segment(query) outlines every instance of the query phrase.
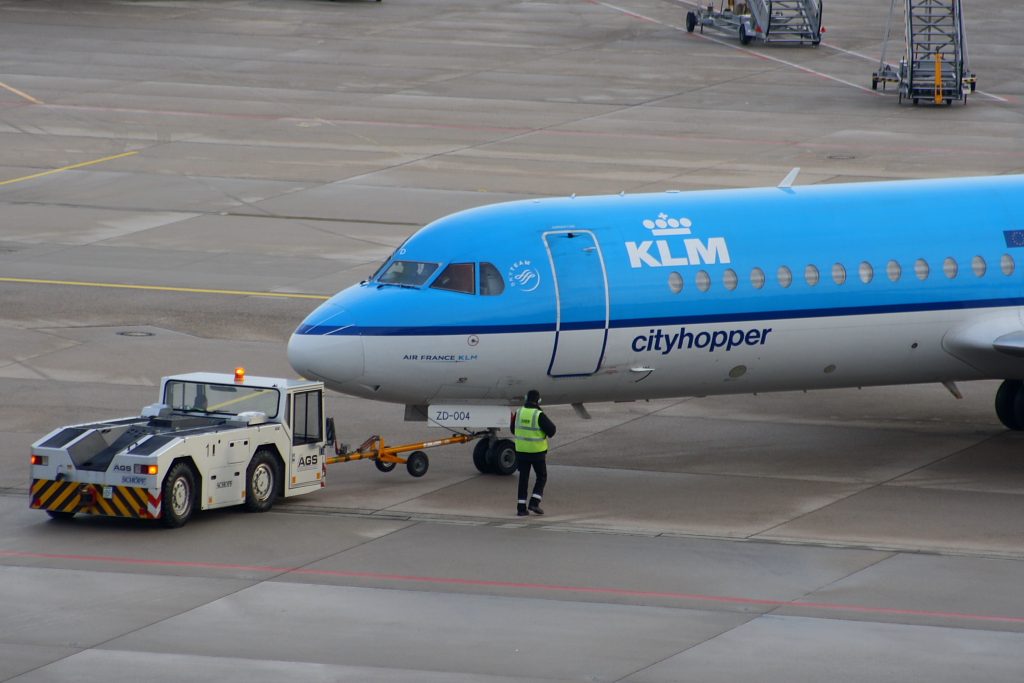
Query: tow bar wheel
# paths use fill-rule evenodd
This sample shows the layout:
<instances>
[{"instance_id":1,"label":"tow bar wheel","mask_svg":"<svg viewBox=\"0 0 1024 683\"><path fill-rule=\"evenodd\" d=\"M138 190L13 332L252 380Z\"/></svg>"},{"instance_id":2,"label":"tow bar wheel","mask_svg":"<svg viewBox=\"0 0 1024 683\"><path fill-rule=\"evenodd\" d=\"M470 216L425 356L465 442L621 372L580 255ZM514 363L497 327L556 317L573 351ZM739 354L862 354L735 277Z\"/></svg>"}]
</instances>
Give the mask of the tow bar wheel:
<instances>
[{"instance_id":1,"label":"tow bar wheel","mask_svg":"<svg viewBox=\"0 0 1024 683\"><path fill-rule=\"evenodd\" d=\"M421 451L415 451L409 455L406 464L407 470L410 475L414 477L421 477L427 472L429 465L429 461L426 454Z\"/></svg>"}]
</instances>

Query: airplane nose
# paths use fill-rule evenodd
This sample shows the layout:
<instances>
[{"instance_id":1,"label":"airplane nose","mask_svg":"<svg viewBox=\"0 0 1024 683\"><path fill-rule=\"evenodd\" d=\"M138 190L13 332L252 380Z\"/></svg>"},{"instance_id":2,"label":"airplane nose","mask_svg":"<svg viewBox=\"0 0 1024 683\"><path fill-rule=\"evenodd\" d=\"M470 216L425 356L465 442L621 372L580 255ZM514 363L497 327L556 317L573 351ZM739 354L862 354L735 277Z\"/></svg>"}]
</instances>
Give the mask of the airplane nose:
<instances>
[{"instance_id":1,"label":"airplane nose","mask_svg":"<svg viewBox=\"0 0 1024 683\"><path fill-rule=\"evenodd\" d=\"M329 383L342 384L364 375L364 359L362 342L354 317L344 309L328 304L316 311L303 322L291 337L288 346L288 359L294 370L302 376L311 379L322 379Z\"/></svg>"}]
</instances>

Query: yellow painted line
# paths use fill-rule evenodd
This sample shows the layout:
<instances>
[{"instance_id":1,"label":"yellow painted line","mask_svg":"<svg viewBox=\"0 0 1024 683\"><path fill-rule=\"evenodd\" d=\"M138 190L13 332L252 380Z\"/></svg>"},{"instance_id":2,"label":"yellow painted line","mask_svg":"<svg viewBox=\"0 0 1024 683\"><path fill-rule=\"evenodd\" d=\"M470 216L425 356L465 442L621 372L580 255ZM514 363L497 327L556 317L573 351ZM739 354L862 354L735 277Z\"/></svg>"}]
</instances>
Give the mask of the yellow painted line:
<instances>
[{"instance_id":1,"label":"yellow painted line","mask_svg":"<svg viewBox=\"0 0 1024 683\"><path fill-rule=\"evenodd\" d=\"M319 295L244 291L189 288L101 283L15 278L6 278L0 277L0 282L13 282L39 284L49 284L73 286L101 287L180 292L220 294L233 295L312 299L325 300L331 297Z\"/></svg>"},{"instance_id":2,"label":"yellow painted line","mask_svg":"<svg viewBox=\"0 0 1024 683\"><path fill-rule=\"evenodd\" d=\"M4 185L44 176L68 170L82 167L106 161L133 155L139 152L134 151L82 163L68 166L28 176L0 182L0 185Z\"/></svg>"},{"instance_id":3,"label":"yellow painted line","mask_svg":"<svg viewBox=\"0 0 1024 683\"><path fill-rule=\"evenodd\" d=\"M0 87L1 87L32 102L38 104L42 105L44 103L17 89L5 84L0 81Z\"/></svg>"}]
</instances>

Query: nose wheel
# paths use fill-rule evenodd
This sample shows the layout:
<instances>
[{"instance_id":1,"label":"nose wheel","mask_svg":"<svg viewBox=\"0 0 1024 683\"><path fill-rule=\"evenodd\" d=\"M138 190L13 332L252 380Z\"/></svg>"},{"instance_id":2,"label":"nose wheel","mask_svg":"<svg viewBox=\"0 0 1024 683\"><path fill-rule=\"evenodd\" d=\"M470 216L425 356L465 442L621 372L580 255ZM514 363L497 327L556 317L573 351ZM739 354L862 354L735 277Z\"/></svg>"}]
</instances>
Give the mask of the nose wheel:
<instances>
[{"instance_id":1,"label":"nose wheel","mask_svg":"<svg viewBox=\"0 0 1024 683\"><path fill-rule=\"evenodd\" d=\"M1005 380L998 389L995 400L995 406L997 417L1006 428L1015 431L1024 430L1024 382L1017 380Z\"/></svg>"}]
</instances>

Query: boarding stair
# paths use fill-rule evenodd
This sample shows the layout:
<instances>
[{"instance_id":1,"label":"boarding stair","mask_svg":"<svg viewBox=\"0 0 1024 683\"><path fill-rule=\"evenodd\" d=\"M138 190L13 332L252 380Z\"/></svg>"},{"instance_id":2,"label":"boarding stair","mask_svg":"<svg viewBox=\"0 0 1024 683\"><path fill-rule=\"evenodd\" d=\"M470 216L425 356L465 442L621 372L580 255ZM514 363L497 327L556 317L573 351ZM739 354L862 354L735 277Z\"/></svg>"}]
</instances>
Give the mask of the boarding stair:
<instances>
[{"instance_id":1,"label":"boarding stair","mask_svg":"<svg viewBox=\"0 0 1024 683\"><path fill-rule=\"evenodd\" d=\"M897 69L885 63L885 48L888 41L896 0L892 0L879 69L873 76L872 87L877 90L878 83L897 83L901 103L906 98L916 105L922 102L949 105L955 100L967 101L967 95L976 89L976 76L970 71L961 0L905 0L905 52Z\"/></svg>"},{"instance_id":2,"label":"boarding stair","mask_svg":"<svg viewBox=\"0 0 1024 683\"><path fill-rule=\"evenodd\" d=\"M821 0L749 0L750 9L762 33L762 39L767 43L810 43L817 46L821 40L821 28L822 4Z\"/></svg>"}]
</instances>

